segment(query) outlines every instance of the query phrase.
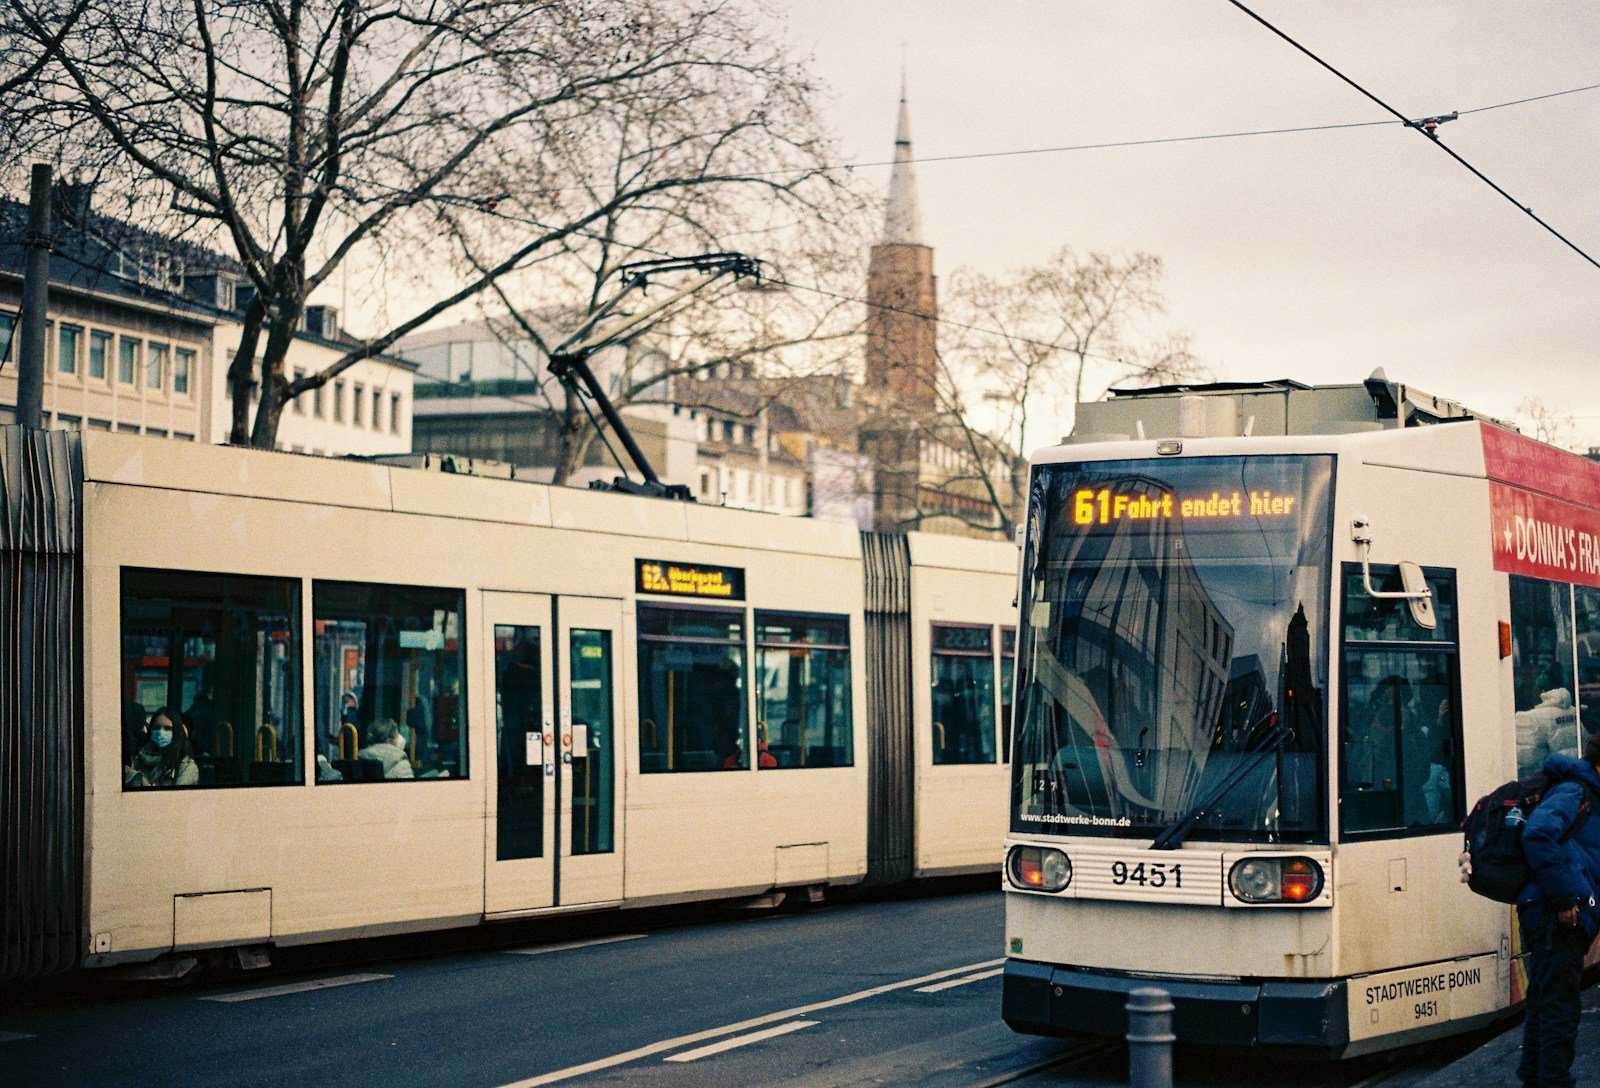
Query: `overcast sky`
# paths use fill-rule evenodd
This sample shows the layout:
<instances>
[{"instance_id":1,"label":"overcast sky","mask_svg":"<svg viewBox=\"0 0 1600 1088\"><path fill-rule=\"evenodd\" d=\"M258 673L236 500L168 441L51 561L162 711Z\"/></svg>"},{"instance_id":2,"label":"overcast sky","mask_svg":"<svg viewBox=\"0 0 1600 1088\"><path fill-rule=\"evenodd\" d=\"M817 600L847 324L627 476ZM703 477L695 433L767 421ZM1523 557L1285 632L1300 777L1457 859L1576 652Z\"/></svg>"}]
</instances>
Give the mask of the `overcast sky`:
<instances>
[{"instance_id":1,"label":"overcast sky","mask_svg":"<svg viewBox=\"0 0 1600 1088\"><path fill-rule=\"evenodd\" d=\"M1081 250L1148 251L1166 260L1170 325L1193 334L1196 353L1226 379L1293 378L1312 383L1354 382L1382 365L1389 376L1492 414L1507 414L1530 394L1578 418L1580 440L1600 442L1600 272L1412 130L1394 126L918 165L923 227L942 276L963 265L994 271L1038 261L1063 242ZM787 35L831 88L829 116L847 159L878 160L890 154L902 56L908 66L914 149L919 157L1383 119L1381 110L1224 0L874 0L778 0ZM1572 1L1298 3L1256 0L1252 8L1405 114L1426 117L1600 82L1600 7ZM1443 141L1581 247L1600 260L1600 89L1468 116L1440 127Z\"/></svg>"}]
</instances>

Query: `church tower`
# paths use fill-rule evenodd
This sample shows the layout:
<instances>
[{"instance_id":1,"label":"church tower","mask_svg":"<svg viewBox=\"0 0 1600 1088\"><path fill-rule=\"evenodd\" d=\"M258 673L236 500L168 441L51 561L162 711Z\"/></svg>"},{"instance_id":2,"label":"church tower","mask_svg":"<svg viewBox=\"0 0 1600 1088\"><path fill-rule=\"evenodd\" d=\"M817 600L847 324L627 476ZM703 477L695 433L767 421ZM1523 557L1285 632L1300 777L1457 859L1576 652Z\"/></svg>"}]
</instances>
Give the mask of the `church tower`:
<instances>
[{"instance_id":1,"label":"church tower","mask_svg":"<svg viewBox=\"0 0 1600 1088\"><path fill-rule=\"evenodd\" d=\"M932 249L923 242L912 155L908 107L903 82L900 102L893 163L882 239L870 251L867 296L865 378L868 391L886 394L907 408L930 409L936 404L935 378L937 374L935 330L937 302Z\"/></svg>"}]
</instances>

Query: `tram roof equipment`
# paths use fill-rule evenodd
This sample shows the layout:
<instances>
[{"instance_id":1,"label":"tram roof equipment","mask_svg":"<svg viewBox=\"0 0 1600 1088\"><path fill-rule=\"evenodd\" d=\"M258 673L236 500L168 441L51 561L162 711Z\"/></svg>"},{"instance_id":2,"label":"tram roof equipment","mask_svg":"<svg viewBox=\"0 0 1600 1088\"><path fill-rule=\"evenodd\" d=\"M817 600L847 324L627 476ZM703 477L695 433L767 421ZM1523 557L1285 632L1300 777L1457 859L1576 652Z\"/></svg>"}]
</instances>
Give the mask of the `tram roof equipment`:
<instances>
[{"instance_id":1,"label":"tram roof equipment","mask_svg":"<svg viewBox=\"0 0 1600 1088\"><path fill-rule=\"evenodd\" d=\"M1354 433L1477 420L1515 431L1515 425L1406 384L1391 381L1380 367L1360 384L1313 386L1289 379L1248 382L1189 383L1140 388L1112 388L1105 400L1078 404L1075 428L1062 442L1076 444L1140 437L1233 437L1257 435L1320 435Z\"/></svg>"}]
</instances>

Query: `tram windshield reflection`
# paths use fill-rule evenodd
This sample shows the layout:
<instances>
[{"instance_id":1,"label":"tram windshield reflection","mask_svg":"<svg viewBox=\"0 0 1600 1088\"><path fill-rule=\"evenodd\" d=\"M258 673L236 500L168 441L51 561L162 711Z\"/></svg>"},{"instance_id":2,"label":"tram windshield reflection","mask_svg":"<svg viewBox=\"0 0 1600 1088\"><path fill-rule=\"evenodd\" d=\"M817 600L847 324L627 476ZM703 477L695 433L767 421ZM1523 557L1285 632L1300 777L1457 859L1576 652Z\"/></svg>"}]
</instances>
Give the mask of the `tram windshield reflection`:
<instances>
[{"instance_id":1,"label":"tram windshield reflection","mask_svg":"<svg viewBox=\"0 0 1600 1088\"><path fill-rule=\"evenodd\" d=\"M1194 829L1198 837L1238 841L1306 841L1324 838L1325 744L1324 736L1331 525L1332 457L1189 458L1040 466L1033 476L1016 686L1019 696L1013 766L1011 829L1021 832L1149 838L1214 797Z\"/></svg>"}]
</instances>

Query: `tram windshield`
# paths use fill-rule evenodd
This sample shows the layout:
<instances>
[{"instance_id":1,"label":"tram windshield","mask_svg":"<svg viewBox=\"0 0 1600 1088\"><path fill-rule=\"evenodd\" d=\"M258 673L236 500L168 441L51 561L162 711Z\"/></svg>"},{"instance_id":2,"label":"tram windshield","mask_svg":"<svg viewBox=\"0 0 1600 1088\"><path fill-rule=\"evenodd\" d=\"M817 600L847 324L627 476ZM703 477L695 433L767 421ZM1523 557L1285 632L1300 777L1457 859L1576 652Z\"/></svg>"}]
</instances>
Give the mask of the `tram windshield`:
<instances>
[{"instance_id":1,"label":"tram windshield","mask_svg":"<svg viewBox=\"0 0 1600 1088\"><path fill-rule=\"evenodd\" d=\"M1233 841L1310 841L1324 838L1324 738L1333 458L1285 455L1144 460L1039 466L1032 477L1017 687L1011 826L1017 832L1150 838L1197 815L1192 830L1197 837Z\"/></svg>"}]
</instances>

